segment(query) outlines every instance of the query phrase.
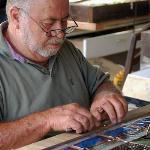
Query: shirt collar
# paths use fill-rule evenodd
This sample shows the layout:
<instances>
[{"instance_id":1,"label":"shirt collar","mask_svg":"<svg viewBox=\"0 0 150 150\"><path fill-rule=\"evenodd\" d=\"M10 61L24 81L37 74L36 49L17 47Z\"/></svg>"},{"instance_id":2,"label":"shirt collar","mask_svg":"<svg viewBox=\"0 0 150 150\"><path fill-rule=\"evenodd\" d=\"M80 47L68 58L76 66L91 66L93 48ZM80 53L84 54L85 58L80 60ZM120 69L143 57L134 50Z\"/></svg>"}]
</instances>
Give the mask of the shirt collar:
<instances>
[{"instance_id":1,"label":"shirt collar","mask_svg":"<svg viewBox=\"0 0 150 150\"><path fill-rule=\"evenodd\" d=\"M5 39L8 46L10 53L11 51L12 58L21 62L25 62L26 60L26 58L22 56L14 50L14 49L7 40L8 39Z\"/></svg>"},{"instance_id":2,"label":"shirt collar","mask_svg":"<svg viewBox=\"0 0 150 150\"><path fill-rule=\"evenodd\" d=\"M0 54L4 55L10 58L10 59L14 59L19 61L22 62L26 61L26 58L22 56L18 53L16 51L11 45L9 41L4 37L3 32L3 31L7 29L8 25L8 21L4 21L6 22L2 22L0 25Z\"/></svg>"}]
</instances>

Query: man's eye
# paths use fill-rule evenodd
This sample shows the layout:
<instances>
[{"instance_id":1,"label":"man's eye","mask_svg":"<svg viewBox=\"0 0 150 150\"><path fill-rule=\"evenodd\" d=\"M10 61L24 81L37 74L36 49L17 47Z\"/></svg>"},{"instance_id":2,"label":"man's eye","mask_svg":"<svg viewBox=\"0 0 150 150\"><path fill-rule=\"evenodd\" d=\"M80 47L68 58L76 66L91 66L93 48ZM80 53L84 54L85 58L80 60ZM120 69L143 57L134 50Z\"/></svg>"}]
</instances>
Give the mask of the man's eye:
<instances>
[{"instance_id":1,"label":"man's eye","mask_svg":"<svg viewBox=\"0 0 150 150\"><path fill-rule=\"evenodd\" d=\"M63 20L60 22L64 23L67 23L67 19Z\"/></svg>"},{"instance_id":2,"label":"man's eye","mask_svg":"<svg viewBox=\"0 0 150 150\"><path fill-rule=\"evenodd\" d=\"M47 31L52 27L53 23L43 23L43 26Z\"/></svg>"},{"instance_id":3,"label":"man's eye","mask_svg":"<svg viewBox=\"0 0 150 150\"><path fill-rule=\"evenodd\" d=\"M61 23L64 27L65 26L67 25L67 20L62 20Z\"/></svg>"}]
</instances>

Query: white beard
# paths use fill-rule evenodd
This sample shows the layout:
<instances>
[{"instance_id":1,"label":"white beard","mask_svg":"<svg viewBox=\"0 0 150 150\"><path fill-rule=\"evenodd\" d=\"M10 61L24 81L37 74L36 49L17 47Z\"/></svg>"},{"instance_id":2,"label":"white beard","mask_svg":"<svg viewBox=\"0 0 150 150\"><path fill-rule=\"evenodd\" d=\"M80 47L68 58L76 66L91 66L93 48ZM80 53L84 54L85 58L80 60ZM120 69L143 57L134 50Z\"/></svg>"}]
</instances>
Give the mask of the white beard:
<instances>
[{"instance_id":1,"label":"white beard","mask_svg":"<svg viewBox=\"0 0 150 150\"><path fill-rule=\"evenodd\" d=\"M37 49L33 50L32 48L33 51L38 53L40 55L44 57L49 57L55 55L56 55L59 50L60 49L50 49L46 50L42 49Z\"/></svg>"},{"instance_id":2,"label":"white beard","mask_svg":"<svg viewBox=\"0 0 150 150\"><path fill-rule=\"evenodd\" d=\"M54 55L56 55L60 48L53 48L45 49L41 46L39 46L39 45L34 38L33 39L32 32L31 33L30 29L28 25L28 23L26 20L26 25L25 23L22 27L22 39L27 47L31 50L31 51L36 52L43 57L50 57ZM58 44L62 45L64 41L64 39L59 39L55 37L51 37L47 43L47 44L51 45L49 44Z\"/></svg>"},{"instance_id":3,"label":"white beard","mask_svg":"<svg viewBox=\"0 0 150 150\"><path fill-rule=\"evenodd\" d=\"M52 48L46 49L37 47L36 44L33 43L37 43L36 42L32 40L33 41L29 43L31 44L28 44L30 50L34 52L36 52L40 55L44 57L49 57L55 55L56 55L60 48ZM63 44L64 40L60 40L60 38L58 42L58 39L56 43L55 41L55 44ZM49 43L53 40L52 39L47 42Z\"/></svg>"}]
</instances>

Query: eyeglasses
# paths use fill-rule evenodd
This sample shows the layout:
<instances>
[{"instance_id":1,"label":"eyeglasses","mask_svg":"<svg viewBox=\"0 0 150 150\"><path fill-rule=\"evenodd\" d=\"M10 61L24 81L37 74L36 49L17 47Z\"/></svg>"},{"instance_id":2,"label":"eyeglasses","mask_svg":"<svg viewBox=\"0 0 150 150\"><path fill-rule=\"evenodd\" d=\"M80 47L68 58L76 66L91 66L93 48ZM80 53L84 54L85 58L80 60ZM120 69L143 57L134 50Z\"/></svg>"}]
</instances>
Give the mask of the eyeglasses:
<instances>
[{"instance_id":1,"label":"eyeglasses","mask_svg":"<svg viewBox=\"0 0 150 150\"><path fill-rule=\"evenodd\" d=\"M71 20L72 18L72 22L73 21L75 25L67 27L63 29L57 29L46 31L47 30L43 27L43 23L41 22L36 21L33 17L30 16L28 12L27 12L22 8L18 8L21 10L33 21L41 28L43 32L45 32L47 37L56 36L61 32L65 33L63 34L68 34L74 31L78 26L78 25L74 19L70 16L69 16Z\"/></svg>"}]
</instances>

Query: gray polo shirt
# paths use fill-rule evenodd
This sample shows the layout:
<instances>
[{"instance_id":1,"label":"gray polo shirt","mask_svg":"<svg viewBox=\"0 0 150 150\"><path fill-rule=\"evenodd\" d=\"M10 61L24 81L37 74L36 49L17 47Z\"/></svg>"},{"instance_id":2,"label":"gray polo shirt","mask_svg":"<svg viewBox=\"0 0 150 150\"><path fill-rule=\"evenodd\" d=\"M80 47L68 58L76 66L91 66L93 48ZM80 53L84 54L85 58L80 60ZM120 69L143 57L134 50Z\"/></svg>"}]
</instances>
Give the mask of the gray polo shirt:
<instances>
[{"instance_id":1,"label":"gray polo shirt","mask_svg":"<svg viewBox=\"0 0 150 150\"><path fill-rule=\"evenodd\" d=\"M100 70L94 67L84 58L82 54L72 43L67 40L66 39L64 43L58 54L54 56L49 59L49 66L47 69L35 63L28 60L21 61L13 57L9 47L3 36L2 32L3 28L7 28L6 24L1 24L0 29L0 120L7 121L11 120L15 120L22 117L35 112L45 110L53 107L70 103L78 103L86 108L90 107L91 99L97 88L103 81L107 79L107 75L106 75Z\"/></svg>"}]
</instances>

